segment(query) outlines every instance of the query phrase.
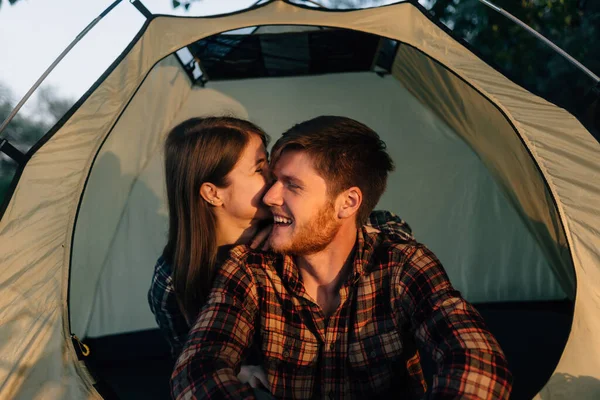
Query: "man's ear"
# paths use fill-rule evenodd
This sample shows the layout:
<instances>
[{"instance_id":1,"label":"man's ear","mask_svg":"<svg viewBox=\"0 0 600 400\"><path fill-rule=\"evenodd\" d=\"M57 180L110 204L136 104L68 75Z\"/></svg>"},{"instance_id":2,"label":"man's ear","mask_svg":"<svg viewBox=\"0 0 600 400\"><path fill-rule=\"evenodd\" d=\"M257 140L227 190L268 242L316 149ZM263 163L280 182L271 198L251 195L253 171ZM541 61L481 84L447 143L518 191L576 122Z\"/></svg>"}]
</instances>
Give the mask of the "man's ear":
<instances>
[{"instance_id":1,"label":"man's ear","mask_svg":"<svg viewBox=\"0 0 600 400\"><path fill-rule=\"evenodd\" d=\"M209 182L203 182L200 188L200 193L201 197L211 205L218 206L222 205L222 201L219 196L217 188L215 185Z\"/></svg>"},{"instance_id":2,"label":"man's ear","mask_svg":"<svg viewBox=\"0 0 600 400\"><path fill-rule=\"evenodd\" d=\"M343 219L354 217L358 211L362 203L362 191L357 187L351 187L340 194L338 198L341 202L340 207L338 213L338 218Z\"/></svg>"}]
</instances>

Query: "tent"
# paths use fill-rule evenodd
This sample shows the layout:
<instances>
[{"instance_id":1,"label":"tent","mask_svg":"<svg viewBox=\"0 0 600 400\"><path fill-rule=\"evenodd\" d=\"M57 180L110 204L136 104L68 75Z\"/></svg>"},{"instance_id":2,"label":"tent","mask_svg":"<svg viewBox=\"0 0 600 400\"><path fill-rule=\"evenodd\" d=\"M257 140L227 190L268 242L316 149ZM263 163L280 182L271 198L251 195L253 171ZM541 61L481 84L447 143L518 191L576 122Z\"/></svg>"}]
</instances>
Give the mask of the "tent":
<instances>
[{"instance_id":1,"label":"tent","mask_svg":"<svg viewBox=\"0 0 600 400\"><path fill-rule=\"evenodd\" d=\"M165 242L167 226L161 144L168 129L191 116L225 114L248 118L265 128L274 138L293 124L323 114L350 116L374 128L383 137L397 165L378 208L394 211L410 223L417 237L439 256L455 286L480 309L507 354L515 376L515 398L561 399L600 398L600 178L600 143L568 112L521 88L484 62L445 28L431 20L417 2L405 1L383 7L351 11L330 11L273 0L239 13L212 17L150 16L140 32L97 82L28 154L13 183L10 194L0 211L0 398L101 398L111 393L126 398L149 398L164 393L170 371L170 362L145 299L155 263ZM244 27L260 27L249 34L222 34ZM181 62L181 51L189 52L194 63Z\"/></svg>"}]
</instances>

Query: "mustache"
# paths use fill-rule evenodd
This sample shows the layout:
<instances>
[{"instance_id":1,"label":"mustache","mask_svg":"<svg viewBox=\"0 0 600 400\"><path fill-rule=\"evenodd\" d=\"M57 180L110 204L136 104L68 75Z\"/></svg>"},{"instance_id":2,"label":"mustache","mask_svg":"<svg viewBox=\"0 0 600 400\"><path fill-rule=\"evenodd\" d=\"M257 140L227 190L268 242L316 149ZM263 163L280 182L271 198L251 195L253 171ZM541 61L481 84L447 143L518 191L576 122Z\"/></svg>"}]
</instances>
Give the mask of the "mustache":
<instances>
[{"instance_id":1,"label":"mustache","mask_svg":"<svg viewBox=\"0 0 600 400\"><path fill-rule=\"evenodd\" d=\"M272 207L268 210L274 215L292 219L291 215L290 215L284 211L280 208L274 207Z\"/></svg>"}]
</instances>

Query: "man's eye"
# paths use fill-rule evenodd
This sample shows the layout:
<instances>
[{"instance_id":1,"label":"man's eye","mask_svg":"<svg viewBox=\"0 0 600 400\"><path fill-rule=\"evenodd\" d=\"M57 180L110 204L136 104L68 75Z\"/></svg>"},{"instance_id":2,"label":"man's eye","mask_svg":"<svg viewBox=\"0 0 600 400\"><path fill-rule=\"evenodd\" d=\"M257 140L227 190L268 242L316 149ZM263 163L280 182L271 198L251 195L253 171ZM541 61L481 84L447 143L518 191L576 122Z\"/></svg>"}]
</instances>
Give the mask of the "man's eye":
<instances>
[{"instance_id":1,"label":"man's eye","mask_svg":"<svg viewBox=\"0 0 600 400\"><path fill-rule=\"evenodd\" d=\"M263 168L261 168L263 167L259 168L254 172L258 173L262 173L263 172Z\"/></svg>"},{"instance_id":2,"label":"man's eye","mask_svg":"<svg viewBox=\"0 0 600 400\"><path fill-rule=\"evenodd\" d=\"M288 188L292 190L296 190L300 188L298 185L292 183L288 183Z\"/></svg>"}]
</instances>

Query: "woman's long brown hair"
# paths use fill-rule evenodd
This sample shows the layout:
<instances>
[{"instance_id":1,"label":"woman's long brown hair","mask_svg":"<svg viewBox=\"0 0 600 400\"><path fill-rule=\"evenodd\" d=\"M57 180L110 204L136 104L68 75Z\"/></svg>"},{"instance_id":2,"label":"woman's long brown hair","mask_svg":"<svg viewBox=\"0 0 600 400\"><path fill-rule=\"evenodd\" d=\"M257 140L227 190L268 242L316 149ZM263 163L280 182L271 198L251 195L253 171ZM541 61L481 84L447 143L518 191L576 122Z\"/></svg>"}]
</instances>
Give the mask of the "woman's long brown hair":
<instances>
[{"instance_id":1,"label":"woman's long brown hair","mask_svg":"<svg viewBox=\"0 0 600 400\"><path fill-rule=\"evenodd\" d=\"M258 127L250 122L230 117L206 117L186 120L171 130L166 139L165 148L165 168L166 184L169 212L169 226L168 241L163 252L163 258L173 266L173 281L178 302L187 320L191 322L195 319L211 288L215 274L217 253L216 236L216 220L213 207L200 196L200 187L205 182L210 182L219 187L227 187L229 183L227 177L236 164L244 150L252 134L258 135L266 145L268 136Z\"/></svg>"}]
</instances>

